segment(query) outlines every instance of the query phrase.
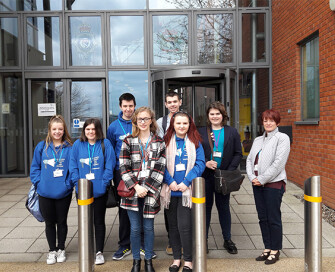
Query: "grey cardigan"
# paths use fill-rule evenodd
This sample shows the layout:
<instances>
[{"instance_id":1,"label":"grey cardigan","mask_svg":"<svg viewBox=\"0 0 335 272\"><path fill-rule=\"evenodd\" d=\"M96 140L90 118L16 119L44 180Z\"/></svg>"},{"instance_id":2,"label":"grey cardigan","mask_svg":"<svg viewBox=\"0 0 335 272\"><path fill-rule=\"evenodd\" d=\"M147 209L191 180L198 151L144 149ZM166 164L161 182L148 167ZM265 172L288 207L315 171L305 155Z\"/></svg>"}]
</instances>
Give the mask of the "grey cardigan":
<instances>
[{"instance_id":1,"label":"grey cardigan","mask_svg":"<svg viewBox=\"0 0 335 272\"><path fill-rule=\"evenodd\" d=\"M258 167L258 174L257 178L260 183L263 184L280 181L282 180L286 182L287 178L286 174L285 167L290 151L290 141L289 136L285 134L278 131L278 127L275 130L267 134L266 138L266 132L261 136L257 137L254 141L250 152L247 158L247 162L246 167L248 177L250 181L251 181L257 177L254 173L254 162L257 155L259 152Z\"/></svg>"}]
</instances>

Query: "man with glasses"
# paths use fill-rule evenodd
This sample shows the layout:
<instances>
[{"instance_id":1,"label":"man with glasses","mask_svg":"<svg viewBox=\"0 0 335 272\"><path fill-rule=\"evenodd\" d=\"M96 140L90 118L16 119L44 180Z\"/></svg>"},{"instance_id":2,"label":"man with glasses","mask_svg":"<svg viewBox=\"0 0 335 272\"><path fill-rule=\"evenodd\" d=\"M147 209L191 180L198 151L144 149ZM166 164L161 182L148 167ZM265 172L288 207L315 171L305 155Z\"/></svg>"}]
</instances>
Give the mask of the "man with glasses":
<instances>
[{"instance_id":1,"label":"man with glasses","mask_svg":"<svg viewBox=\"0 0 335 272\"><path fill-rule=\"evenodd\" d=\"M182 105L182 100L179 95L178 93L171 91L165 95L165 106L168 110L169 111L168 115L166 115L158 119L157 122L159 128L158 135L162 138L165 136L166 132L169 127L171 118L172 118L173 114L174 114L180 110L180 106ZM169 229L166 211L164 208L164 213L165 225L168 236L169 238ZM168 244L166 249L166 253L169 255L173 254L170 244Z\"/></svg>"}]
</instances>

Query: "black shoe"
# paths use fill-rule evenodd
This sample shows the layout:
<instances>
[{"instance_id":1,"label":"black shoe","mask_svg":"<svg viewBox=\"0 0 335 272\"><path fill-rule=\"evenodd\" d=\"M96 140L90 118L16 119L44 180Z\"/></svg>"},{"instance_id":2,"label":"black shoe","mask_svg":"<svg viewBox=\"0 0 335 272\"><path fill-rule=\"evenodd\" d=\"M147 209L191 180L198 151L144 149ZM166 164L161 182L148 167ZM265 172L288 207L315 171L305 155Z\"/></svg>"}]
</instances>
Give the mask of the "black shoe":
<instances>
[{"instance_id":1,"label":"black shoe","mask_svg":"<svg viewBox=\"0 0 335 272\"><path fill-rule=\"evenodd\" d=\"M254 259L257 261L264 261L269 257L270 253L270 251L266 252L263 251L261 255Z\"/></svg>"},{"instance_id":2,"label":"black shoe","mask_svg":"<svg viewBox=\"0 0 335 272\"><path fill-rule=\"evenodd\" d=\"M141 268L141 260L135 260L134 258L133 262L133 266L131 272L140 272Z\"/></svg>"},{"instance_id":3,"label":"black shoe","mask_svg":"<svg viewBox=\"0 0 335 272\"><path fill-rule=\"evenodd\" d=\"M267 264L267 265L276 263L277 260L279 260L280 251L278 249L277 253L273 254L270 254L268 258L265 260L265 264Z\"/></svg>"},{"instance_id":4,"label":"black shoe","mask_svg":"<svg viewBox=\"0 0 335 272\"><path fill-rule=\"evenodd\" d=\"M145 262L145 272L155 272L154 267L153 269L152 259L148 259L150 260L144 260Z\"/></svg>"},{"instance_id":5,"label":"black shoe","mask_svg":"<svg viewBox=\"0 0 335 272\"><path fill-rule=\"evenodd\" d=\"M180 264L179 266L175 265L171 265L169 268L169 271L172 272L178 272L180 268Z\"/></svg>"},{"instance_id":6,"label":"black shoe","mask_svg":"<svg viewBox=\"0 0 335 272\"><path fill-rule=\"evenodd\" d=\"M232 254L236 254L238 253L237 249L235 245L232 241L233 240L224 240L224 247L228 252L228 253Z\"/></svg>"},{"instance_id":7,"label":"black shoe","mask_svg":"<svg viewBox=\"0 0 335 272\"><path fill-rule=\"evenodd\" d=\"M192 269L190 267L186 266L184 266L182 272L192 272Z\"/></svg>"}]
</instances>

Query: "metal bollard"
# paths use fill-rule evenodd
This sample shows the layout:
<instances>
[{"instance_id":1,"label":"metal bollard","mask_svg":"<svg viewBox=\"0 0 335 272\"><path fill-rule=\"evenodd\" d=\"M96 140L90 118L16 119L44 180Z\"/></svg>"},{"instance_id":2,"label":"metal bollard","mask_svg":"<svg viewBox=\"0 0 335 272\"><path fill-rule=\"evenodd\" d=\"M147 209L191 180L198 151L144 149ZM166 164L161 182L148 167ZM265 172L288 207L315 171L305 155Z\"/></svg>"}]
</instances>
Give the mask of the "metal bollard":
<instances>
[{"instance_id":1,"label":"metal bollard","mask_svg":"<svg viewBox=\"0 0 335 272\"><path fill-rule=\"evenodd\" d=\"M93 193L93 186L92 182L86 179L80 179L78 183L78 233L79 237L78 241L79 253L79 272L89 272L94 271L94 247L93 224L93 208L91 204L94 202Z\"/></svg>"},{"instance_id":2,"label":"metal bollard","mask_svg":"<svg viewBox=\"0 0 335 272\"><path fill-rule=\"evenodd\" d=\"M198 272L203 272L207 271L207 258L206 223L205 185L205 181L203 177L198 177L192 180L192 223L193 229L192 233L193 237L193 271Z\"/></svg>"},{"instance_id":3,"label":"metal bollard","mask_svg":"<svg viewBox=\"0 0 335 272\"><path fill-rule=\"evenodd\" d=\"M312 271L315 272L322 272L322 218L321 216L322 200L320 188L320 176L314 176L307 179L304 183L304 198L305 202L304 206L305 246L305 271L308 272Z\"/></svg>"}]
</instances>

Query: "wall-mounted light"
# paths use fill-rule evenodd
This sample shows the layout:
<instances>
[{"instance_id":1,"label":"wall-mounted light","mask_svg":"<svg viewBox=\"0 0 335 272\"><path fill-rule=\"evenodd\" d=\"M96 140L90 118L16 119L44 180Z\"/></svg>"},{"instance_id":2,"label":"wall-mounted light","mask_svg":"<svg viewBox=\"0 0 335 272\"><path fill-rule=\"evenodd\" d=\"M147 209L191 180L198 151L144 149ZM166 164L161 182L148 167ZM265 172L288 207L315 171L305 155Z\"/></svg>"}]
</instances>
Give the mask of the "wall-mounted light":
<instances>
[{"instance_id":1,"label":"wall-mounted light","mask_svg":"<svg viewBox=\"0 0 335 272\"><path fill-rule=\"evenodd\" d=\"M331 10L334 11L335 11L335 0L329 0L329 5Z\"/></svg>"}]
</instances>

